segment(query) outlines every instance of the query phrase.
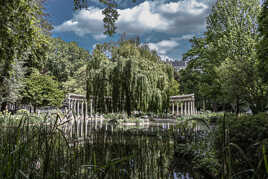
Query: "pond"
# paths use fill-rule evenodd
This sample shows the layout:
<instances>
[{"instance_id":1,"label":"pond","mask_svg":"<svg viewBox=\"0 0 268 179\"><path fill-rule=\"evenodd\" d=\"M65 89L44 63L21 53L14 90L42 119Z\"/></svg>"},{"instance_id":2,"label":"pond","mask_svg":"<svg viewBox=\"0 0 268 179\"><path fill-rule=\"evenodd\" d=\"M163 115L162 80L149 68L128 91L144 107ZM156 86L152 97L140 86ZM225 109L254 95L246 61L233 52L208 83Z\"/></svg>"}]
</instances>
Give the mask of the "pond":
<instances>
[{"instance_id":1,"label":"pond","mask_svg":"<svg viewBox=\"0 0 268 179\"><path fill-rule=\"evenodd\" d=\"M178 167L176 164L179 159L175 157L175 150L176 138L179 133L179 128L173 123L151 123L148 125L124 126L105 123L100 124L100 123L93 122L87 125L88 129L86 137L77 133L77 126L72 126L72 136L73 140L70 146L81 145L81 156L79 156L81 164L86 167L79 174L85 176L92 175L95 171L96 178L115 178L113 179L122 178L146 178L151 179L155 178L160 179L170 178L179 179L183 178L188 179L192 178L191 174L186 170Z\"/></svg>"},{"instance_id":2,"label":"pond","mask_svg":"<svg viewBox=\"0 0 268 179\"><path fill-rule=\"evenodd\" d=\"M197 176L192 171L190 166L184 164L186 160L180 157L176 157L176 146L178 143L178 136L185 136L196 131L192 130L181 129L175 124L152 124L148 126L133 126L129 128L118 125L107 123L100 124L94 122L87 124L87 134L81 135L85 132L85 128L74 124L69 131L55 125L47 126L42 125L36 126L23 126L3 128L0 129L0 149L1 153L0 158L0 177L5 178L25 178L21 176L26 176L30 178L86 178L109 179L164 179L168 178L173 179L189 179Z\"/></svg>"}]
</instances>

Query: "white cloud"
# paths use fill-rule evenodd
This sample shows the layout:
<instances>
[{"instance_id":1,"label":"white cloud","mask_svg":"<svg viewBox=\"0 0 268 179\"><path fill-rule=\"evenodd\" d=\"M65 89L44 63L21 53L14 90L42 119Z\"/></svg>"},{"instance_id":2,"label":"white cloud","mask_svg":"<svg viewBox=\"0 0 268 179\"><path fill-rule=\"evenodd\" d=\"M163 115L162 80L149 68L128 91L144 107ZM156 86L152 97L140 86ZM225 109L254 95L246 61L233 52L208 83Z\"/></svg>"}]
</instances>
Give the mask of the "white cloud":
<instances>
[{"instance_id":1,"label":"white cloud","mask_svg":"<svg viewBox=\"0 0 268 179\"><path fill-rule=\"evenodd\" d=\"M107 36L103 34L97 34L92 36L97 40L105 39Z\"/></svg>"},{"instance_id":2,"label":"white cloud","mask_svg":"<svg viewBox=\"0 0 268 179\"><path fill-rule=\"evenodd\" d=\"M160 55L167 55L168 52L172 50L179 45L178 42L177 42L173 40L164 40L160 41L156 43L148 43L149 48L152 50L156 50L159 54Z\"/></svg>"},{"instance_id":3,"label":"white cloud","mask_svg":"<svg viewBox=\"0 0 268 179\"><path fill-rule=\"evenodd\" d=\"M73 32L79 36L83 36L87 34L92 34L97 40L105 36L101 35L103 34L103 24L102 20L104 16L99 8L89 8L88 10L84 9L79 11L73 15L73 18L65 22L58 26L54 27L54 32Z\"/></svg>"},{"instance_id":4,"label":"white cloud","mask_svg":"<svg viewBox=\"0 0 268 179\"><path fill-rule=\"evenodd\" d=\"M119 9L118 11L120 15L117 22L118 32L121 33L126 32L129 34L138 35L140 36L147 33L156 32L165 33L171 35L177 35L179 36L191 33L198 33L205 30L205 18L208 14L211 4L209 1L205 0L201 2L197 0L184 0L186 1L171 2L167 3L161 2L161 3L154 1L146 1L134 7L125 9ZM65 32L70 31L80 36L83 36L87 34L91 34L95 38L98 40L106 37L101 35L104 31L103 23L102 21L103 17L102 13L102 9L93 7L86 10L84 9L74 14L72 19L66 21L60 25L55 27L54 32Z\"/></svg>"},{"instance_id":5,"label":"white cloud","mask_svg":"<svg viewBox=\"0 0 268 179\"><path fill-rule=\"evenodd\" d=\"M176 37L170 38L175 41L188 40L192 39L196 34L195 35L193 34L187 34L183 35L179 37Z\"/></svg>"},{"instance_id":6,"label":"white cloud","mask_svg":"<svg viewBox=\"0 0 268 179\"><path fill-rule=\"evenodd\" d=\"M180 38L183 40L189 40L193 38L195 36L192 34L188 34L184 35Z\"/></svg>"},{"instance_id":7,"label":"white cloud","mask_svg":"<svg viewBox=\"0 0 268 179\"><path fill-rule=\"evenodd\" d=\"M175 59L165 55L159 55L162 61L175 61Z\"/></svg>"}]
</instances>

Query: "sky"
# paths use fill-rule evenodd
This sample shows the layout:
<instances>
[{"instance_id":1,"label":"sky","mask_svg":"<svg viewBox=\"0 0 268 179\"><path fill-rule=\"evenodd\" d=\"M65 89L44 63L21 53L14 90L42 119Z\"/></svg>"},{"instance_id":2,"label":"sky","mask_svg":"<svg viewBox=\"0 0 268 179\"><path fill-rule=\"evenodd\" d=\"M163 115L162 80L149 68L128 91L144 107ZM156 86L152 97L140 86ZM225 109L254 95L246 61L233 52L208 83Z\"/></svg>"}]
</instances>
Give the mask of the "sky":
<instances>
[{"instance_id":1,"label":"sky","mask_svg":"<svg viewBox=\"0 0 268 179\"><path fill-rule=\"evenodd\" d=\"M110 37L103 34L104 30L102 19L103 19L102 10L105 6L97 0L88 0L88 8L74 11L73 0L47 0L45 5L47 14L49 14L48 19L53 26L52 35L54 37L59 37L67 42L74 41L81 47L92 52L92 50L96 44L118 40L122 34L126 34L128 38L131 38L139 36L141 43L146 44L153 50L156 50L163 59L170 58L176 60L181 60L183 54L187 52L191 47L189 40L195 36L200 37L206 30L206 18L208 15L215 0L138 0L134 3L130 0L117 0L119 6L118 7L119 17L117 23L116 21L117 30L116 34Z\"/></svg>"}]
</instances>

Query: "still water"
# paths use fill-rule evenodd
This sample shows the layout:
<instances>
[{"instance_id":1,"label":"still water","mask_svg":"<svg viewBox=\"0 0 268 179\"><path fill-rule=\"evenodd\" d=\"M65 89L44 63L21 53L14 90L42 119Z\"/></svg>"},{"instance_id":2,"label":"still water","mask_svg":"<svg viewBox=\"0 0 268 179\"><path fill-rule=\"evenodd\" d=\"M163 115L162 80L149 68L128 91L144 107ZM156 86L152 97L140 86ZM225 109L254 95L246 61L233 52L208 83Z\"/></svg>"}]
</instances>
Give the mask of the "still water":
<instances>
[{"instance_id":1,"label":"still water","mask_svg":"<svg viewBox=\"0 0 268 179\"><path fill-rule=\"evenodd\" d=\"M155 124L144 126L123 127L118 125L92 123L87 125L87 135L84 136L77 134L78 128L75 124L72 128L72 141L71 146L75 146L80 145L80 152L77 157L80 158L80 162L83 168L79 173L80 176L90 176L95 175L94 178L113 179L125 178L136 179L192 179L190 172L177 166L178 161L183 160L175 157L176 134L178 136L178 130L174 124Z\"/></svg>"}]
</instances>

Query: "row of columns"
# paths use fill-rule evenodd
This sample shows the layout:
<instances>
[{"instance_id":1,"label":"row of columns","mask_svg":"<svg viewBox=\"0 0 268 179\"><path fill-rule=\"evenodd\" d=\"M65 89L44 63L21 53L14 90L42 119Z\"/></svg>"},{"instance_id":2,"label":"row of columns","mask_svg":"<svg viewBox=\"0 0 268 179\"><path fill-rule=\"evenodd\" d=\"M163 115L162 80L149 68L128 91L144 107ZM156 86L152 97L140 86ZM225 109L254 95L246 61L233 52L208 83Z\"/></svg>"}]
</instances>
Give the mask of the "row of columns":
<instances>
[{"instance_id":1,"label":"row of columns","mask_svg":"<svg viewBox=\"0 0 268 179\"><path fill-rule=\"evenodd\" d=\"M73 111L76 115L80 116L84 116L86 119L88 116L88 105L86 99L68 99L68 109ZM90 116L92 116L93 110L93 101L91 98L90 103Z\"/></svg>"},{"instance_id":2,"label":"row of columns","mask_svg":"<svg viewBox=\"0 0 268 179\"><path fill-rule=\"evenodd\" d=\"M176 115L192 115L197 114L197 110L195 109L195 105L194 101L180 101L180 102L172 102L172 114L175 114L175 103L176 103ZM179 104L180 103L180 107Z\"/></svg>"}]
</instances>

